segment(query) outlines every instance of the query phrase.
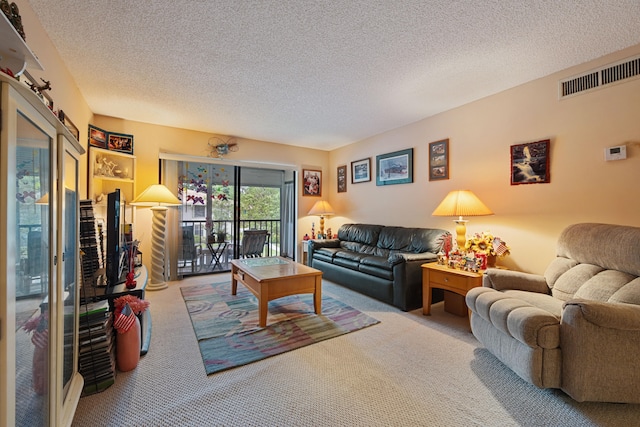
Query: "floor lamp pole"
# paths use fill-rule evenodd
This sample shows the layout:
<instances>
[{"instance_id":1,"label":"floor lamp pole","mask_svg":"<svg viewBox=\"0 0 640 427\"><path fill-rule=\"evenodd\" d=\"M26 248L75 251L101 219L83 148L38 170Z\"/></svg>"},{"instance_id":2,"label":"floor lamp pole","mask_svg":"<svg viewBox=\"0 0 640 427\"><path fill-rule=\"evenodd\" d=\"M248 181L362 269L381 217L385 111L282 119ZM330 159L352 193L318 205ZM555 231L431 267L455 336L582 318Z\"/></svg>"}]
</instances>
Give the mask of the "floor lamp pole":
<instances>
[{"instance_id":1,"label":"floor lamp pole","mask_svg":"<svg viewBox=\"0 0 640 427\"><path fill-rule=\"evenodd\" d=\"M168 208L165 206L155 206L150 209L153 213L152 223L151 262L152 266L150 274L150 282L145 290L161 290L167 288L165 272L165 247L166 225L166 215Z\"/></svg>"}]
</instances>

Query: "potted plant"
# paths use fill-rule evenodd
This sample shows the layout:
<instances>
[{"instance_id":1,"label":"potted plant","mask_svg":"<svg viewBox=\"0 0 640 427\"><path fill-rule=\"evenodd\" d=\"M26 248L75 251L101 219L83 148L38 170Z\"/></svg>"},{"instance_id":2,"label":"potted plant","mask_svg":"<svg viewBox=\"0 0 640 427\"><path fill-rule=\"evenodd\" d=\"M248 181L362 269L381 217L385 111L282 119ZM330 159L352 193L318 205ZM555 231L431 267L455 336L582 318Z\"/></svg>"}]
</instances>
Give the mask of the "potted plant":
<instances>
[{"instance_id":1,"label":"potted plant","mask_svg":"<svg viewBox=\"0 0 640 427\"><path fill-rule=\"evenodd\" d=\"M211 244L216 242L216 234L213 230L213 226L212 222L209 218L205 223L205 227L207 238L207 244Z\"/></svg>"},{"instance_id":2,"label":"potted plant","mask_svg":"<svg viewBox=\"0 0 640 427\"><path fill-rule=\"evenodd\" d=\"M216 234L218 244L226 241L227 235L226 230L223 228L221 227L224 227L224 224L221 224Z\"/></svg>"}]
</instances>

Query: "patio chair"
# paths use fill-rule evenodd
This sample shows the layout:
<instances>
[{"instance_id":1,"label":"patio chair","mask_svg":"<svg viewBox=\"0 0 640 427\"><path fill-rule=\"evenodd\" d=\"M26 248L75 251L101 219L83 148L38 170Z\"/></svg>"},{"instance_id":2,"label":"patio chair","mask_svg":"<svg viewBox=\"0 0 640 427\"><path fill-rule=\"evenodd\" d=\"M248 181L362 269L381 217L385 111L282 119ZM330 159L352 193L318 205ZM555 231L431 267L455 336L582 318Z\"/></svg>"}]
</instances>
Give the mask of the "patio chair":
<instances>
[{"instance_id":1,"label":"patio chair","mask_svg":"<svg viewBox=\"0 0 640 427\"><path fill-rule=\"evenodd\" d=\"M202 259L204 255L202 252L201 247L195 243L194 226L182 226L182 241L180 247L180 255L179 259L182 263L181 268L185 268L189 263L191 268L191 272L194 273L200 270L203 264Z\"/></svg>"},{"instance_id":2,"label":"patio chair","mask_svg":"<svg viewBox=\"0 0 640 427\"><path fill-rule=\"evenodd\" d=\"M261 257L267 240L268 234L267 230L244 230L240 248L240 257L244 258Z\"/></svg>"}]
</instances>

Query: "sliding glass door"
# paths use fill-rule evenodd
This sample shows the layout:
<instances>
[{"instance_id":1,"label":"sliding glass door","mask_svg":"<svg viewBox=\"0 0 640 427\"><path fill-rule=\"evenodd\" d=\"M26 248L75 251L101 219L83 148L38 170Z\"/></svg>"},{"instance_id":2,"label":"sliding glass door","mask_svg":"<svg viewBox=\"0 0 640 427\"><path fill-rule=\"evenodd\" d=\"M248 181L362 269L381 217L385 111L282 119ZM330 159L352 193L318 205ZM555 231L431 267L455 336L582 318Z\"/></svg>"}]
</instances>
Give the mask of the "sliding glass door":
<instances>
[{"instance_id":1,"label":"sliding glass door","mask_svg":"<svg viewBox=\"0 0 640 427\"><path fill-rule=\"evenodd\" d=\"M251 256L282 256L293 257L295 245L295 191L291 191L291 184L294 180L294 172L290 171L239 166L209 162L203 161L177 161L175 169L178 175L176 192L182 203L180 211L180 247L177 253L177 272L179 276L229 271L231 259L246 256L247 245L243 246L243 237L257 230L267 235L259 252L252 252Z\"/></svg>"}]
</instances>

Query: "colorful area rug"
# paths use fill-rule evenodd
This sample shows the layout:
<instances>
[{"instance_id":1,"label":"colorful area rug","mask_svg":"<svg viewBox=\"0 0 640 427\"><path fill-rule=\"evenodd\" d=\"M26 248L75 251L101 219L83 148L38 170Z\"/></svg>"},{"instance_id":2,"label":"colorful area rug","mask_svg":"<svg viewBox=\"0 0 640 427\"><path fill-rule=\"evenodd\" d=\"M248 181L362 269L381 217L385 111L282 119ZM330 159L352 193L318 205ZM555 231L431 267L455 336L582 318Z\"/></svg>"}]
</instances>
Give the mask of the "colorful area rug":
<instances>
[{"instance_id":1,"label":"colorful area rug","mask_svg":"<svg viewBox=\"0 0 640 427\"><path fill-rule=\"evenodd\" d=\"M258 312L257 299L239 283L236 297L231 294L231 282L220 283L182 287L181 291L196 335L207 374L214 373L250 363L308 345L345 334L379 323L379 321L347 305L327 296L322 297L322 315L315 315L313 308L313 298L311 294L294 295L270 301L266 328L258 327Z\"/></svg>"}]
</instances>

